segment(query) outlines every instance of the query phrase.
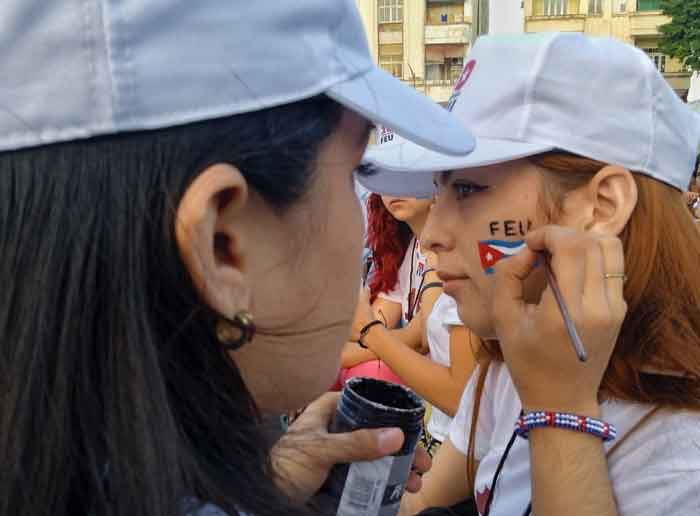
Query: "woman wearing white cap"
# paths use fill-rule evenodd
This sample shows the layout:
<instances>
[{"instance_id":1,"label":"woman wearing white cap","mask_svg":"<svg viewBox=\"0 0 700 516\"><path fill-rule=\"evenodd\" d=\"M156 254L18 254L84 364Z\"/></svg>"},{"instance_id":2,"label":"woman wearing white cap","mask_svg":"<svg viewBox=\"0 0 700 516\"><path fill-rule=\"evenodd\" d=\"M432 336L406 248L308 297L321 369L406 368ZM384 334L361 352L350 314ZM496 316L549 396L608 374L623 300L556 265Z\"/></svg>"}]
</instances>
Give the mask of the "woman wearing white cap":
<instances>
[{"instance_id":1,"label":"woman wearing white cap","mask_svg":"<svg viewBox=\"0 0 700 516\"><path fill-rule=\"evenodd\" d=\"M367 161L382 171L364 180L369 189L391 195L429 195L433 171L439 193L422 236L425 244L437 254L444 291L456 299L462 321L480 337L498 340L466 388L448 440L440 450L419 494L404 496L403 513L411 514L430 506L450 506L472 495L481 516L546 515L594 516L700 514L700 280L697 274L700 237L680 196L689 184L700 136L698 124L642 51L610 39L589 39L579 35L550 34L483 38L475 44L450 106L477 137L477 149L468 157L455 159L406 143L370 152ZM553 288L544 280L550 263L564 303L573 325L567 328ZM571 345L574 329L584 347L575 353ZM394 179L399 172L406 180L399 185Z\"/></svg>"},{"instance_id":2,"label":"woman wearing white cap","mask_svg":"<svg viewBox=\"0 0 700 516\"><path fill-rule=\"evenodd\" d=\"M302 406L324 392L337 373L340 350L349 331L360 267L362 222L352 185L353 173L367 142L370 119L435 149L464 155L474 147L469 135L453 117L372 65L358 13L351 0L306 0L259 2L105 0L98 2L7 0L0 3L2 30L0 53L0 431L0 514L172 516L178 514L304 514L306 501L320 487L333 463L372 459L397 451L403 438L398 428L331 435L326 430L337 397L329 394L310 407L289 435L272 450L260 425L260 416ZM426 469L423 456L416 467Z\"/></svg>"}]
</instances>

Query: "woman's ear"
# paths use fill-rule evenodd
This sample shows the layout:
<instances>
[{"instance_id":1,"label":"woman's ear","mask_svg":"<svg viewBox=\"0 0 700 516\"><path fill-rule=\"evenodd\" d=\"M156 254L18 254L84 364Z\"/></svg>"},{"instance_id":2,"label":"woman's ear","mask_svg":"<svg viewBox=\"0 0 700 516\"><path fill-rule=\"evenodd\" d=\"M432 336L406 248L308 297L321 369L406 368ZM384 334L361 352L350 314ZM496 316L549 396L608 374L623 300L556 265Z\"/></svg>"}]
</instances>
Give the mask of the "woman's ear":
<instances>
[{"instance_id":1,"label":"woman's ear","mask_svg":"<svg viewBox=\"0 0 700 516\"><path fill-rule=\"evenodd\" d=\"M247 182L238 169L228 164L219 163L210 166L198 175L187 189L177 208L176 226L175 230L178 247L185 265L200 296L213 310L231 319L239 310L249 309L250 293L246 276L244 231L238 230L236 224L248 202L249 196Z\"/></svg>"},{"instance_id":2,"label":"woman's ear","mask_svg":"<svg viewBox=\"0 0 700 516\"><path fill-rule=\"evenodd\" d=\"M604 167L597 172L586 185L568 194L564 204L564 215L567 219L583 229L614 236L620 235L627 224L637 204L638 196L638 190L636 182L632 174L628 169L618 166L609 165Z\"/></svg>"}]
</instances>

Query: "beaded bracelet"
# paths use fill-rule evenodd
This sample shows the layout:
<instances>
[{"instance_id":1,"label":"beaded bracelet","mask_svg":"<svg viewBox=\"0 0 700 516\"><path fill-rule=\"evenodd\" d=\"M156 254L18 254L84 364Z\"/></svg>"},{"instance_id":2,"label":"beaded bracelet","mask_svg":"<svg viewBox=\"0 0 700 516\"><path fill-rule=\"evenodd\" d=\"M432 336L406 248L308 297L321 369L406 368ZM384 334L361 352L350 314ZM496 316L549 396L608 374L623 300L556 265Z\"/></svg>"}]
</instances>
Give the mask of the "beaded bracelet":
<instances>
[{"instance_id":1,"label":"beaded bracelet","mask_svg":"<svg viewBox=\"0 0 700 516\"><path fill-rule=\"evenodd\" d=\"M567 429L587 433L600 438L605 442L610 441L616 438L617 431L614 425L591 417L583 416L567 413L543 411L531 412L520 416L517 421L515 432L522 437L527 439L529 431L534 428L543 427L553 427Z\"/></svg>"}]
</instances>

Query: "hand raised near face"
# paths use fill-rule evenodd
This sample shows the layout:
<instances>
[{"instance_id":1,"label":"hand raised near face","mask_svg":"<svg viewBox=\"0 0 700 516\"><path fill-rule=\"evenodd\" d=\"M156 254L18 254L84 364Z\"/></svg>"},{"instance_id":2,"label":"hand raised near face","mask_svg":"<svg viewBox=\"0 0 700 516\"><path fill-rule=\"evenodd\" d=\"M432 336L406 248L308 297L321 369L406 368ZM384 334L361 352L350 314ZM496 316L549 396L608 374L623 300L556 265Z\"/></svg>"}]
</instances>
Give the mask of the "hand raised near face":
<instances>
[{"instance_id":1,"label":"hand raised near face","mask_svg":"<svg viewBox=\"0 0 700 516\"><path fill-rule=\"evenodd\" d=\"M595 415L598 410L598 390L615 345L627 308L623 295L624 271L624 256L621 241L616 238L554 226L546 226L530 233L526 238L527 248L511 258L497 263L491 303L492 316L504 355L525 410L542 410L563 411ZM523 297L523 283L536 266L540 252L551 254L551 266L571 316L588 354L587 362L580 362L572 348L563 318L551 289L547 287L537 304L528 304Z\"/></svg>"}]
</instances>

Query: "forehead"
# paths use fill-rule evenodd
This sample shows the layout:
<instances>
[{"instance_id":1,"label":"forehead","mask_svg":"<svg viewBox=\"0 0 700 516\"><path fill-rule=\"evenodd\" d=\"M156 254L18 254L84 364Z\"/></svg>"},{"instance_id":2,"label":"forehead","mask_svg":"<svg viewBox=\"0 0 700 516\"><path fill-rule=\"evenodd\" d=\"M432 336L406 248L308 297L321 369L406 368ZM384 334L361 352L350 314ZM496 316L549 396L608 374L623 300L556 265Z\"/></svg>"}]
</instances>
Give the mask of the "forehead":
<instances>
[{"instance_id":1,"label":"forehead","mask_svg":"<svg viewBox=\"0 0 700 516\"><path fill-rule=\"evenodd\" d=\"M534 178L540 177L536 166L526 159L520 159L486 166L439 172L435 173L434 178L435 185L447 185L458 179L466 179L485 184L493 184L506 181L510 183L516 182L520 184L527 183Z\"/></svg>"}]
</instances>

